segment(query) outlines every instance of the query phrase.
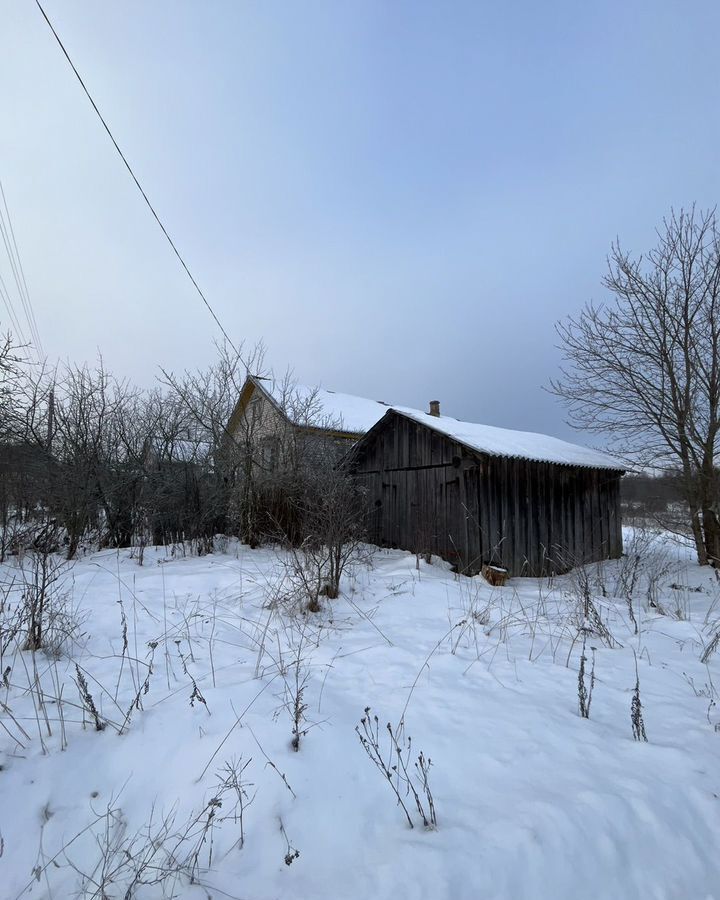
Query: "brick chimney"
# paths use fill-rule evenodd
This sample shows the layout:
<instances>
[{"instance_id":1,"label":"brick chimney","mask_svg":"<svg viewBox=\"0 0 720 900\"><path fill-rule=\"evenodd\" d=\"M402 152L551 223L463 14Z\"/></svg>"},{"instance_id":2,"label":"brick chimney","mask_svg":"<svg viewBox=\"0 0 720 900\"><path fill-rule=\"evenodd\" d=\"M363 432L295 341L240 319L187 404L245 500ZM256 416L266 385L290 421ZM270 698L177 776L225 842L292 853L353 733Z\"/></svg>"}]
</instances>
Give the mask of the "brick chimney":
<instances>
[{"instance_id":1,"label":"brick chimney","mask_svg":"<svg viewBox=\"0 0 720 900\"><path fill-rule=\"evenodd\" d=\"M436 417L440 417L440 402L437 400L431 400L429 404L429 415Z\"/></svg>"}]
</instances>

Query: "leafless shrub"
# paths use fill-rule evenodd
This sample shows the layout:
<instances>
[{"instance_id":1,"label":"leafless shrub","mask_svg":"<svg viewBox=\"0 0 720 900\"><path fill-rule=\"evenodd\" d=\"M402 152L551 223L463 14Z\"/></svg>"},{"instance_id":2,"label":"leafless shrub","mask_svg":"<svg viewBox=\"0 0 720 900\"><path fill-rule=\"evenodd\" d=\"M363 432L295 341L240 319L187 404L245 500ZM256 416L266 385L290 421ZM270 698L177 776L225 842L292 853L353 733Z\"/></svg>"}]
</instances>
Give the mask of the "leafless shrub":
<instances>
[{"instance_id":1,"label":"leafless shrub","mask_svg":"<svg viewBox=\"0 0 720 900\"><path fill-rule=\"evenodd\" d=\"M618 568L613 592L615 596L621 596L625 598L630 619L636 635L638 630L634 598L643 591L645 599L645 608L654 610L663 615L671 615L679 619L687 617L678 596L673 610L669 610L663 605L661 598L666 581L677 568L677 562L673 560L667 547L657 541L658 533L646 528L635 527L626 548L626 553L622 558Z\"/></svg>"},{"instance_id":2,"label":"leafless shrub","mask_svg":"<svg viewBox=\"0 0 720 900\"><path fill-rule=\"evenodd\" d=\"M244 814L255 798L248 792L252 786L243 779L250 761L240 759L225 763L207 801L184 820L179 820L177 803L169 812L158 815L154 804L147 822L134 831L129 831L129 822L121 807L113 799L103 811L95 814L91 822L66 842L49 859L41 852L29 882L18 897L31 893L36 882L44 879L52 897L55 878L67 885L67 874L75 872L76 882L73 895L89 900L107 900L123 897L127 900L146 895L142 890L156 885L165 897L181 897L188 884L202 884L203 875L212 868L216 833L226 823L239 828L240 835L226 851L243 847L245 836Z\"/></svg>"},{"instance_id":3,"label":"leafless shrub","mask_svg":"<svg viewBox=\"0 0 720 900\"><path fill-rule=\"evenodd\" d=\"M394 730L390 722L385 725L387 750L383 753L379 720L377 715L371 715L371 707L366 707L359 724L355 729L362 746L368 756L384 777L396 798L398 804L402 809L410 828L414 828L414 823L404 798L411 798L417 812L425 828L437 828L437 819L434 801L428 779L431 762L421 751L414 763L415 774L410 767L410 759L412 751L412 742L409 736L405 737L403 728L398 726Z\"/></svg>"},{"instance_id":4,"label":"leafless shrub","mask_svg":"<svg viewBox=\"0 0 720 900\"><path fill-rule=\"evenodd\" d=\"M297 595L304 595L306 610L318 612L322 605L322 598L337 599L342 576L348 567L361 561L364 555L365 520L366 510L361 493L349 475L342 470L332 468L332 460L320 461L302 473L296 496L293 500L295 527L301 538L294 540L288 532L277 534L287 553L285 558L289 579Z\"/></svg>"},{"instance_id":5,"label":"leafless shrub","mask_svg":"<svg viewBox=\"0 0 720 900\"><path fill-rule=\"evenodd\" d=\"M574 595L576 599L575 617L578 633L583 635L594 634L610 648L621 646L611 633L608 625L604 622L593 597L593 585L591 573L589 567L580 567L573 572L572 579L574 583Z\"/></svg>"},{"instance_id":6,"label":"leafless shrub","mask_svg":"<svg viewBox=\"0 0 720 900\"><path fill-rule=\"evenodd\" d=\"M25 637L24 650L44 650L50 655L61 655L65 647L79 636L81 623L77 610L73 606L65 586L69 568L54 554L41 550L36 550L26 555L20 564L21 588L21 602Z\"/></svg>"},{"instance_id":7,"label":"leafless shrub","mask_svg":"<svg viewBox=\"0 0 720 900\"><path fill-rule=\"evenodd\" d=\"M647 558L653 538L653 533L646 528L634 527L630 537L626 542L623 555L617 565L613 591L613 596L625 597L634 595L638 585L643 565L643 561Z\"/></svg>"},{"instance_id":8,"label":"leafless shrub","mask_svg":"<svg viewBox=\"0 0 720 900\"><path fill-rule=\"evenodd\" d=\"M275 579L269 590L268 606L272 609L281 609L289 615L306 612L320 613L322 606L321 601L326 583L323 553L317 552L308 540L299 546L288 544L279 549L279 560L283 571L280 578Z\"/></svg>"},{"instance_id":9,"label":"leafless shrub","mask_svg":"<svg viewBox=\"0 0 720 900\"><path fill-rule=\"evenodd\" d=\"M5 578L0 584L0 666L10 650L18 643L24 650L36 651L41 650L50 658L58 658L66 654L81 637L85 617L73 601L71 592L67 587L69 567L55 555L41 550L33 550L23 555L16 565L8 569Z\"/></svg>"}]
</instances>

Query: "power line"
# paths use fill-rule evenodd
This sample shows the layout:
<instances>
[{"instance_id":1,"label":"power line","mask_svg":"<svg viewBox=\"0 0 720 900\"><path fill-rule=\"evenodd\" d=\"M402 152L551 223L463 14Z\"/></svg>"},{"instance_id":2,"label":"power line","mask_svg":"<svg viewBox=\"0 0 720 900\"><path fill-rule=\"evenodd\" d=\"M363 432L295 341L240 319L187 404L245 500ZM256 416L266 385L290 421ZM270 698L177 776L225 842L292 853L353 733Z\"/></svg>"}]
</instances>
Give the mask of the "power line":
<instances>
[{"instance_id":1,"label":"power line","mask_svg":"<svg viewBox=\"0 0 720 900\"><path fill-rule=\"evenodd\" d=\"M0 275L0 295L6 308L12 325L15 329L16 334L20 339L23 345L27 342L19 323L12 300L1 274Z\"/></svg>"},{"instance_id":2,"label":"power line","mask_svg":"<svg viewBox=\"0 0 720 900\"><path fill-rule=\"evenodd\" d=\"M26 314L28 318L28 324L34 334L38 350L43 353L42 344L29 291L15 234L13 225L2 182L0 180L0 195L4 207L11 240L14 250L17 267L19 271L23 289L21 296L23 292L26 306Z\"/></svg>"},{"instance_id":3,"label":"power line","mask_svg":"<svg viewBox=\"0 0 720 900\"><path fill-rule=\"evenodd\" d=\"M16 285L25 317L29 327L32 340L35 341L35 336L32 325L32 321L30 317L20 281L19 275L9 241L9 236L7 232L3 217L2 211L0 208L0 235L2 238L10 264L11 271Z\"/></svg>"},{"instance_id":4,"label":"power line","mask_svg":"<svg viewBox=\"0 0 720 900\"><path fill-rule=\"evenodd\" d=\"M8 257L13 276L27 323L34 348L39 359L42 351L42 347L32 306L24 275L10 215L1 181L0 183L0 195L6 213L0 206L0 232ZM9 299L10 295L7 286L2 283ZM7 219L5 223L5 215Z\"/></svg>"},{"instance_id":5,"label":"power line","mask_svg":"<svg viewBox=\"0 0 720 900\"><path fill-rule=\"evenodd\" d=\"M108 125L95 102L39 0L35 0L36 4L50 29L104 128L148 207L186 273L190 279L195 289L228 343L240 358L240 353L228 335L180 253L150 201L123 152L119 146Z\"/></svg>"}]
</instances>

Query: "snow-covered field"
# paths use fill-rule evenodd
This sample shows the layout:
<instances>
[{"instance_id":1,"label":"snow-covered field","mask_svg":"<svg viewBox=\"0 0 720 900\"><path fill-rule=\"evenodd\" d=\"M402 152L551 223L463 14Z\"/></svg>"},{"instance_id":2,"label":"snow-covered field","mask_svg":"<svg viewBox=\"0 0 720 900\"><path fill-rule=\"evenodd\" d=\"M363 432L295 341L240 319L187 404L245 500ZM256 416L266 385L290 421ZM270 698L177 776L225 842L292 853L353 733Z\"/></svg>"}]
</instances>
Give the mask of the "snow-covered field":
<instances>
[{"instance_id":1,"label":"snow-covered field","mask_svg":"<svg viewBox=\"0 0 720 900\"><path fill-rule=\"evenodd\" d=\"M714 706L719 654L700 662L720 615L720 587L712 570L693 566L690 553L658 536L635 571L633 556L552 580L512 579L504 589L454 574L439 560L430 565L400 551L379 551L343 579L343 594L316 614L298 614L286 592L287 559L277 552L228 543L225 552L199 557L170 557L164 548L146 550L142 566L127 550L89 554L66 571L55 595L66 594L84 621L78 639L57 658L7 647L2 662L5 684L0 684L0 898L146 897L151 898L429 898L720 898L720 709ZM420 751L432 760L429 779L438 828L425 828L412 796L398 783L414 829L355 733L367 706L378 717L382 758L389 754L388 721L401 747L412 737L408 766L427 816L430 805L413 764ZM579 715L578 685L583 629L594 625L586 640L585 687L592 692L588 719ZM638 675L647 742L634 740L631 708ZM299 714L299 752L292 749L294 708ZM638 627L635 634L624 592L629 585ZM2 567L3 579L18 577L17 562Z\"/></svg>"}]
</instances>

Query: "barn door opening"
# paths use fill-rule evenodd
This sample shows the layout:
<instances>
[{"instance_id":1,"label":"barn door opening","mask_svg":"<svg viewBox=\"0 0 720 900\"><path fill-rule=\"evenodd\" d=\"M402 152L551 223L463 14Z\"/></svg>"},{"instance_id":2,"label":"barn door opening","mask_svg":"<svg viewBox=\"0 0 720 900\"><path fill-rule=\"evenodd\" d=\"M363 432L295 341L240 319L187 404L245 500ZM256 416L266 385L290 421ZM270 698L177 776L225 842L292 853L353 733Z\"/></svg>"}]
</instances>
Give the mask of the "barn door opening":
<instances>
[{"instance_id":1,"label":"barn door opening","mask_svg":"<svg viewBox=\"0 0 720 900\"><path fill-rule=\"evenodd\" d=\"M450 479L444 478L438 483L438 533L443 551L444 558L462 570L465 564L464 516L460 501L460 477Z\"/></svg>"}]
</instances>

